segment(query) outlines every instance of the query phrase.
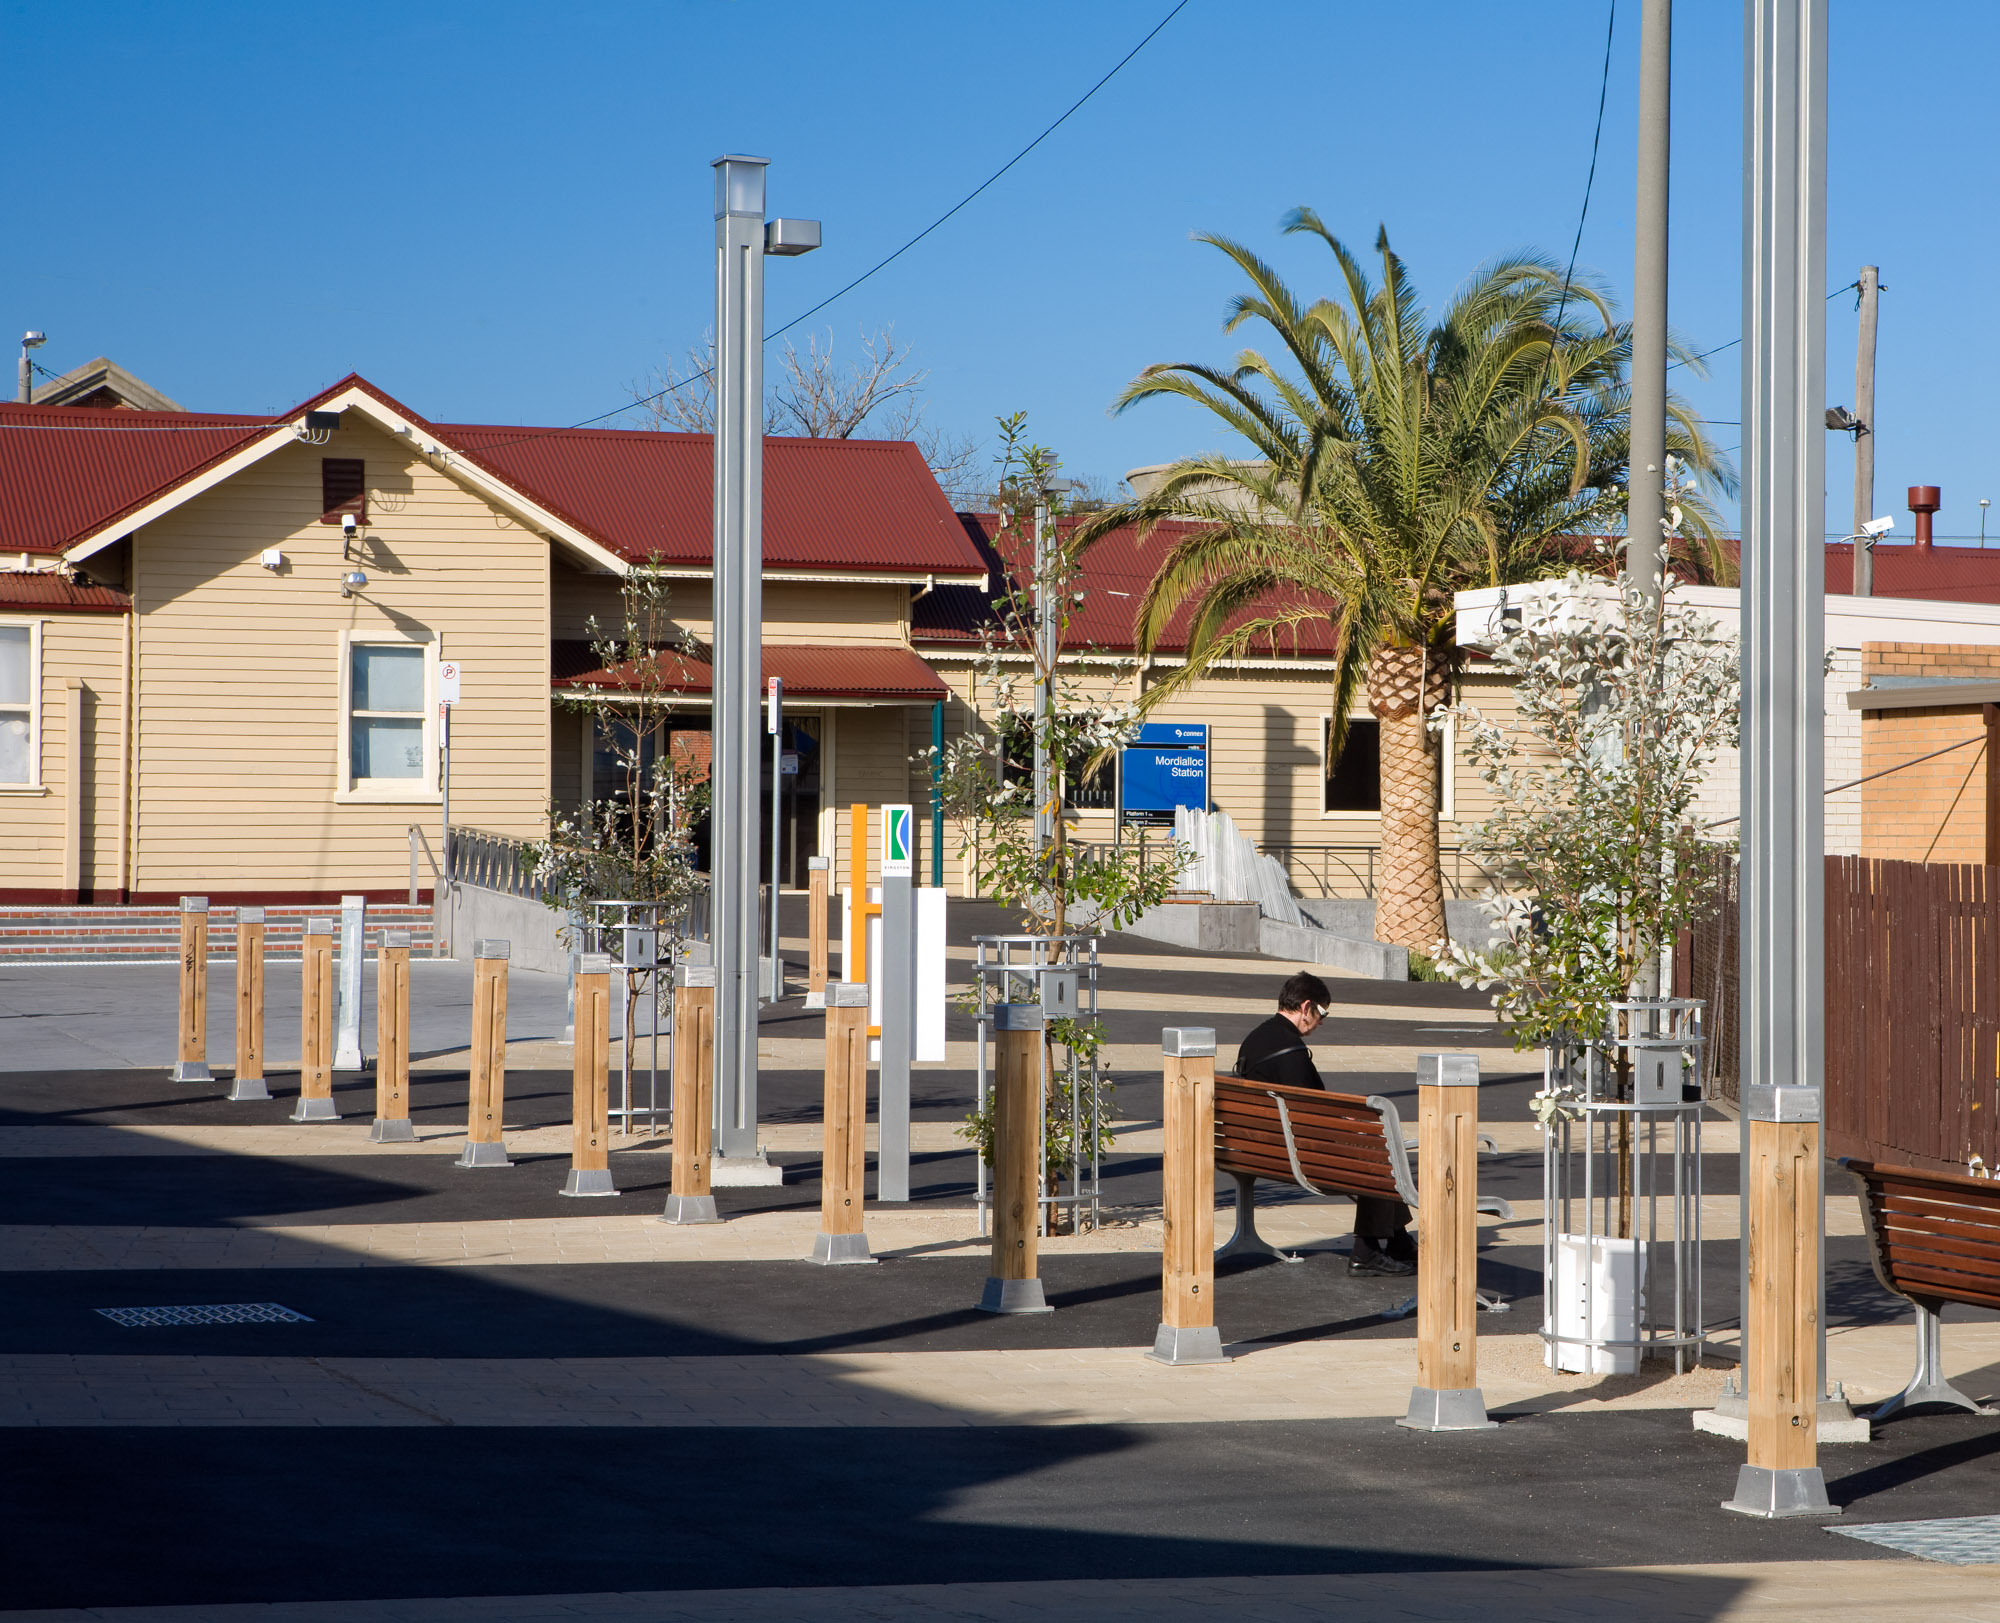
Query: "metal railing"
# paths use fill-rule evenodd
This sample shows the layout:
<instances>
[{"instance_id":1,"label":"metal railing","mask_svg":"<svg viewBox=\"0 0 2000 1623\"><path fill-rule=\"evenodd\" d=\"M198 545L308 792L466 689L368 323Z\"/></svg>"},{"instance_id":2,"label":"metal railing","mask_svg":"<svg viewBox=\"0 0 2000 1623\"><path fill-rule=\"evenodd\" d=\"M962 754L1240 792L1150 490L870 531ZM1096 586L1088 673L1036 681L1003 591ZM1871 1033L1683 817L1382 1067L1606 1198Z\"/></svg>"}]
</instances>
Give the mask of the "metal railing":
<instances>
[{"instance_id":1,"label":"metal railing","mask_svg":"<svg viewBox=\"0 0 2000 1623\"><path fill-rule=\"evenodd\" d=\"M445 855L445 877L450 884L468 884L525 899L539 901L547 899L547 887L535 873L526 855L529 842L512 837L455 827L448 831Z\"/></svg>"},{"instance_id":2,"label":"metal railing","mask_svg":"<svg viewBox=\"0 0 2000 1623\"><path fill-rule=\"evenodd\" d=\"M1259 843L1258 853L1274 857L1282 864L1299 895L1326 898L1376 898L1379 844L1311 844ZM1479 898L1498 884L1489 871L1460 848L1442 848L1439 860L1447 896L1454 899Z\"/></svg>"}]
</instances>

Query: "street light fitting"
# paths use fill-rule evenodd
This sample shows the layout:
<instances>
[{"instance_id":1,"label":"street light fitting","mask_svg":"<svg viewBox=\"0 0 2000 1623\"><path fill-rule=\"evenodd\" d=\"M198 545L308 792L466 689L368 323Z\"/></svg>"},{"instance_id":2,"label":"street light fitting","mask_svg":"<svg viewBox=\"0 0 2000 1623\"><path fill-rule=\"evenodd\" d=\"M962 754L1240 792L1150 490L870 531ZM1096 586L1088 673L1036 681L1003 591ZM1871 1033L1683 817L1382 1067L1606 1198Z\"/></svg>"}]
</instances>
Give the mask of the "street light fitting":
<instances>
[{"instance_id":1,"label":"street light fitting","mask_svg":"<svg viewBox=\"0 0 2000 1623\"><path fill-rule=\"evenodd\" d=\"M783 257L799 256L817 250L821 245L821 222L814 220L775 218L766 221L764 250L767 255Z\"/></svg>"},{"instance_id":2,"label":"street light fitting","mask_svg":"<svg viewBox=\"0 0 2000 1623\"><path fill-rule=\"evenodd\" d=\"M24 350L37 348L43 346L46 342L46 333L39 330L28 330L23 335L21 343Z\"/></svg>"},{"instance_id":3,"label":"street light fitting","mask_svg":"<svg viewBox=\"0 0 2000 1623\"><path fill-rule=\"evenodd\" d=\"M1825 427L1830 431L1845 432L1858 434L1865 426L1862 421L1842 405L1825 408L1824 417Z\"/></svg>"},{"instance_id":4,"label":"street light fitting","mask_svg":"<svg viewBox=\"0 0 2000 1623\"><path fill-rule=\"evenodd\" d=\"M713 161L715 174L715 217L719 219L733 215L762 219L765 212L765 172L770 160L746 155L726 154Z\"/></svg>"},{"instance_id":5,"label":"street light fitting","mask_svg":"<svg viewBox=\"0 0 2000 1623\"><path fill-rule=\"evenodd\" d=\"M344 598L351 597L355 591L364 588L369 584L365 572L358 570L344 572L341 578L341 594Z\"/></svg>"}]
</instances>

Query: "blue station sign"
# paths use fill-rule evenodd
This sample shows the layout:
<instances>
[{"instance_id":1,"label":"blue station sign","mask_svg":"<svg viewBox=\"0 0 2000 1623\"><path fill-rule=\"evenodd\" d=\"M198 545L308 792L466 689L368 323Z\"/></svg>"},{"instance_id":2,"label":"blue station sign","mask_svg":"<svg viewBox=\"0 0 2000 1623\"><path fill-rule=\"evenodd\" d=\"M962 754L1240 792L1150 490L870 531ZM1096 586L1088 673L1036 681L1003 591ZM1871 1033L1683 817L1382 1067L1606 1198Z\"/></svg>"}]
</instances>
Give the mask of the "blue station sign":
<instances>
[{"instance_id":1,"label":"blue station sign","mask_svg":"<svg viewBox=\"0 0 2000 1623\"><path fill-rule=\"evenodd\" d=\"M1205 749L1208 741L1208 724L1147 722L1142 724L1133 742L1134 746L1161 746L1181 748Z\"/></svg>"},{"instance_id":2,"label":"blue station sign","mask_svg":"<svg viewBox=\"0 0 2000 1623\"><path fill-rule=\"evenodd\" d=\"M1121 820L1128 825L1171 826L1175 811L1183 807L1205 812L1208 808L1208 725L1179 723L1143 723L1134 743L1120 751Z\"/></svg>"}]
</instances>

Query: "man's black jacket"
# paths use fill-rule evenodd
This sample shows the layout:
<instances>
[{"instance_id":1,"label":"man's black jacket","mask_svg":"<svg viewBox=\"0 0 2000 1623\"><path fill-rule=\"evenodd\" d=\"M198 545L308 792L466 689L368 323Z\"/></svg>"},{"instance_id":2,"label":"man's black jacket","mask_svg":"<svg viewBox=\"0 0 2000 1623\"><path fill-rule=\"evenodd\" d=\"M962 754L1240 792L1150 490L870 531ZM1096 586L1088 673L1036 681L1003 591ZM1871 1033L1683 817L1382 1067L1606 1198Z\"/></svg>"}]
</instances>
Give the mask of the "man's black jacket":
<instances>
[{"instance_id":1,"label":"man's black jacket","mask_svg":"<svg viewBox=\"0 0 2000 1623\"><path fill-rule=\"evenodd\" d=\"M1323 1089L1324 1084L1303 1038L1295 1026L1281 1014L1274 1014L1245 1037L1239 1048L1235 1074L1245 1079L1283 1086Z\"/></svg>"}]
</instances>

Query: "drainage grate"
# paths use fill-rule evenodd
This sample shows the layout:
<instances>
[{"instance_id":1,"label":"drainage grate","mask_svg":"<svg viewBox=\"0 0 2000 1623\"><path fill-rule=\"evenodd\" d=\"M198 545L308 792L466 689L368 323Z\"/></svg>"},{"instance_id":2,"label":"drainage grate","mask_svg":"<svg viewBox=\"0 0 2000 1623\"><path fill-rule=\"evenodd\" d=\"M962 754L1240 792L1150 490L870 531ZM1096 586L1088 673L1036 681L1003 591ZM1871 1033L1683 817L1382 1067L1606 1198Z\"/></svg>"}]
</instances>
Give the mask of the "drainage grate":
<instances>
[{"instance_id":1,"label":"drainage grate","mask_svg":"<svg viewBox=\"0 0 2000 1623\"><path fill-rule=\"evenodd\" d=\"M2000 1562L2000 1514L1970 1517L1829 1527L1825 1530L1934 1561L1955 1564L1983 1564Z\"/></svg>"},{"instance_id":2,"label":"drainage grate","mask_svg":"<svg viewBox=\"0 0 2000 1623\"><path fill-rule=\"evenodd\" d=\"M100 1308L95 1311L124 1328L170 1327L227 1324L276 1323L312 1323L310 1318L278 1303L251 1303L148 1307Z\"/></svg>"}]
</instances>

